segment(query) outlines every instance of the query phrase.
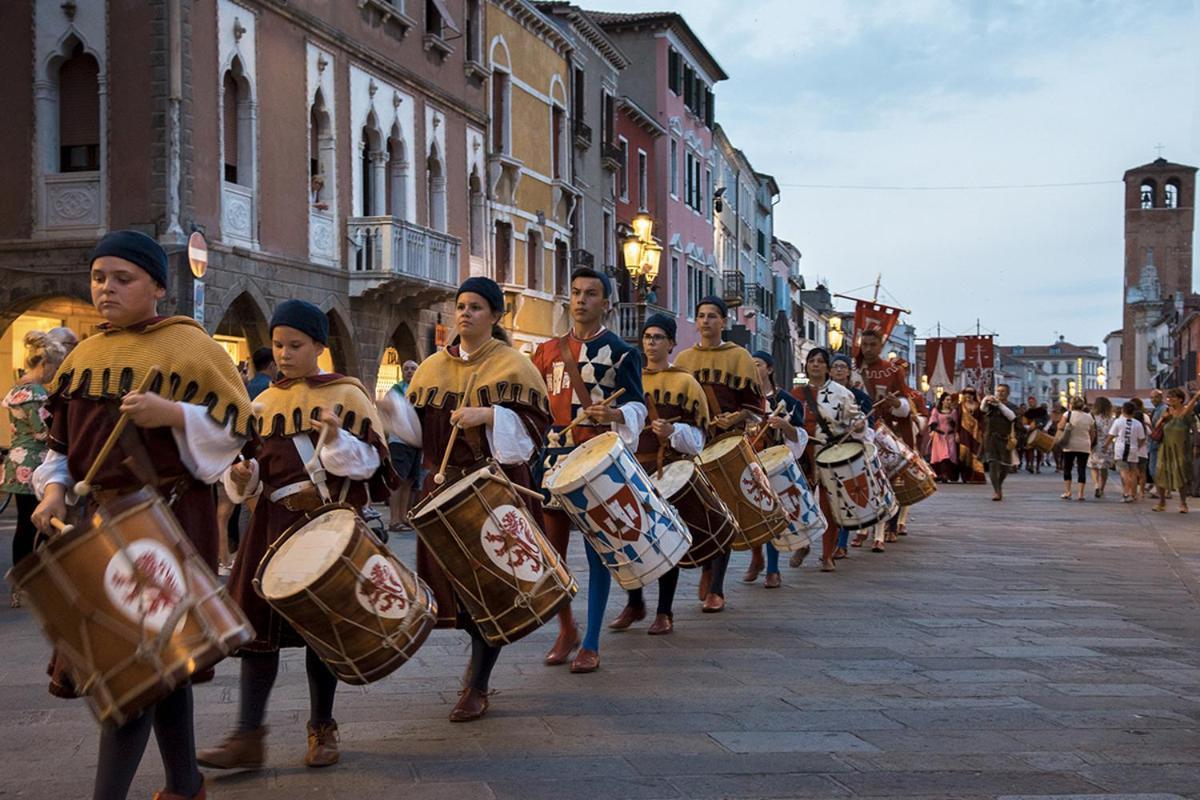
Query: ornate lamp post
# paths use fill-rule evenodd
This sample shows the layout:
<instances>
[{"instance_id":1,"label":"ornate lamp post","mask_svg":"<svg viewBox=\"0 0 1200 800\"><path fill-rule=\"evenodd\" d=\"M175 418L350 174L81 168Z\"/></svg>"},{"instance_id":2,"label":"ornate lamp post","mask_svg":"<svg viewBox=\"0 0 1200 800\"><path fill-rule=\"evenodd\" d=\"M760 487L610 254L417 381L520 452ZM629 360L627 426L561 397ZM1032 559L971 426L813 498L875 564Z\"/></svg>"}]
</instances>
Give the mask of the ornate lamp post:
<instances>
[{"instance_id":1,"label":"ornate lamp post","mask_svg":"<svg viewBox=\"0 0 1200 800\"><path fill-rule=\"evenodd\" d=\"M631 220L632 235L624 240L622 244L625 266L639 292L643 294L652 287L659 271L662 249L653 236L653 220L648 214L640 213Z\"/></svg>"},{"instance_id":2,"label":"ornate lamp post","mask_svg":"<svg viewBox=\"0 0 1200 800\"><path fill-rule=\"evenodd\" d=\"M844 333L842 327L842 320L840 316L831 316L829 321L828 336L828 343L831 350L835 354L841 352L845 339Z\"/></svg>"}]
</instances>

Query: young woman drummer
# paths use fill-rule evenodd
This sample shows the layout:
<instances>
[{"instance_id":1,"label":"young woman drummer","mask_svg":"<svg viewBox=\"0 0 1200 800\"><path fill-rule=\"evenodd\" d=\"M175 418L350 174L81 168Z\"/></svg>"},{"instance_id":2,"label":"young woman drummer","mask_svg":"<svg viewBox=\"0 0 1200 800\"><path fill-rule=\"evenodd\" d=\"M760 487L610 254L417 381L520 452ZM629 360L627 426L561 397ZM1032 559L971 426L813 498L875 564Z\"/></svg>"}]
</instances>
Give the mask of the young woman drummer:
<instances>
[{"instance_id":1,"label":"young woman drummer","mask_svg":"<svg viewBox=\"0 0 1200 800\"><path fill-rule=\"evenodd\" d=\"M212 570L217 567L216 508L211 485L243 446L252 424L250 400L233 363L202 327L187 317L157 317L156 303L166 295L168 260L161 246L150 237L130 230L107 233L90 256L92 302L105 320L98 333L79 344L64 361L50 390L49 452L32 479L41 500L32 517L39 530L52 533L51 520L67 518L66 499L77 478L87 475L122 413L131 421L110 457L99 466L91 484L90 501L102 504L151 484L167 499L180 525ZM205 792L195 758L191 686L185 684L130 722L102 727L93 797L112 800L126 797L153 728L166 774L166 788L154 796L160 800L203 800ZM144 392L132 391L155 366L163 374Z\"/></svg>"},{"instance_id":2,"label":"young woman drummer","mask_svg":"<svg viewBox=\"0 0 1200 800\"><path fill-rule=\"evenodd\" d=\"M253 576L271 543L310 512L327 503L308 467L324 428L327 442L319 454L328 496L361 508L373 497L384 498L395 481L374 403L363 385L355 379L321 371L317 363L329 340L328 318L317 306L300 300L289 300L277 305L269 326L278 377L258 397L259 435L251 449L252 458L229 467L224 480L226 491L235 503L260 496L228 584L232 597L242 606L258 637L238 652L241 658L239 710L236 728L219 746L198 753L199 764L215 769L257 769L265 763L266 712L269 695L277 677L281 647L305 647L310 707L305 764L310 767L333 766L339 759L336 722L332 715L337 678L299 635L252 587Z\"/></svg>"},{"instance_id":3,"label":"young woman drummer","mask_svg":"<svg viewBox=\"0 0 1200 800\"><path fill-rule=\"evenodd\" d=\"M546 385L531 361L509 345L498 323L505 310L501 288L489 278L471 277L458 288L455 309L456 343L424 360L410 382L407 400L390 403L397 433L408 445L421 448L432 471L436 470L450 444L451 432L455 424L461 429L450 451L444 487L494 458L515 485L535 489L529 464L550 427ZM451 583L423 542L418 540L418 572L435 593L440 627L463 627L471 637L472 651L468 674L449 720L465 723L482 717L488 709L489 681L501 649L488 643L456 597ZM539 528L542 524L540 502L523 499ZM430 493L440 488L431 475L424 488ZM470 397L464 397L471 376L475 384Z\"/></svg>"}]
</instances>

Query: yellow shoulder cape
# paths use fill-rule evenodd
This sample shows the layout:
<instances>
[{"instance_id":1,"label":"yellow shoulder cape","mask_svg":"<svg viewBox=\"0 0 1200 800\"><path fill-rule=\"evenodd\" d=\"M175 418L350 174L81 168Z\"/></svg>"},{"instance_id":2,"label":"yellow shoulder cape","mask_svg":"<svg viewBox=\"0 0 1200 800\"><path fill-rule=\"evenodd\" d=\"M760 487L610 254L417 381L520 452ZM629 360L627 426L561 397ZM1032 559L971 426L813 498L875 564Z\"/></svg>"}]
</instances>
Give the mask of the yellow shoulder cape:
<instances>
[{"instance_id":1,"label":"yellow shoulder cape","mask_svg":"<svg viewBox=\"0 0 1200 800\"><path fill-rule=\"evenodd\" d=\"M676 360L675 365L690 372L702 384L723 384L734 390L740 390L751 387L761 395L762 391L759 381L757 370L749 353L744 347L730 342L724 342L718 346L709 348L696 345L680 353Z\"/></svg>"},{"instance_id":2,"label":"yellow shoulder cape","mask_svg":"<svg viewBox=\"0 0 1200 800\"><path fill-rule=\"evenodd\" d=\"M158 367L162 373L149 389L167 399L205 406L210 417L221 426L231 423L234 434L249 436L253 423L250 399L235 366L226 351L195 321L185 317L176 316L163 319L136 330L118 329L104 330L85 339L69 354L60 367L52 385L66 398L79 397L97 400L118 400L138 386L151 367Z\"/></svg>"},{"instance_id":3,"label":"yellow shoulder cape","mask_svg":"<svg viewBox=\"0 0 1200 800\"><path fill-rule=\"evenodd\" d=\"M485 406L512 403L529 405L549 414L548 392L542 377L529 358L503 342L493 339L464 359L439 350L419 365L408 387L408 398L415 408L432 407L445 408L449 398L454 400L453 409L463 405L462 396L466 389L468 377L473 373L475 377L474 397L470 398L470 405Z\"/></svg>"},{"instance_id":4,"label":"yellow shoulder cape","mask_svg":"<svg viewBox=\"0 0 1200 800\"><path fill-rule=\"evenodd\" d=\"M663 404L680 406L687 412L695 416L697 426L702 430L706 430L709 422L709 412L707 400L701 386L688 370L673 365L664 370L644 370L643 375L643 386L645 393L651 396L656 404Z\"/></svg>"},{"instance_id":5,"label":"yellow shoulder cape","mask_svg":"<svg viewBox=\"0 0 1200 800\"><path fill-rule=\"evenodd\" d=\"M311 380L301 379L271 385L254 400L259 418L259 433L263 436L290 436L317 428L316 417L322 407L331 410L341 421L343 429L364 441L372 430L381 436L385 436L375 404L364 385L356 379L344 376L324 375Z\"/></svg>"}]
</instances>

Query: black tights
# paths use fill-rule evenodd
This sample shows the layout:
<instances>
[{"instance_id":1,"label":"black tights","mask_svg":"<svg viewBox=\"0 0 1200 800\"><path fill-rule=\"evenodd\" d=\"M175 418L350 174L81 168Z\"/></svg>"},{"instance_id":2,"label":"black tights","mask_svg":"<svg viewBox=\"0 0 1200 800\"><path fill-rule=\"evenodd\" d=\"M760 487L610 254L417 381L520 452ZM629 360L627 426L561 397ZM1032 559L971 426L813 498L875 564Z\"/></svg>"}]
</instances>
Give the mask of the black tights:
<instances>
[{"instance_id":1,"label":"black tights","mask_svg":"<svg viewBox=\"0 0 1200 800\"><path fill-rule=\"evenodd\" d=\"M238 732L252 731L261 727L265 719L268 699L277 676L280 656L279 651L265 653L249 652L241 656L240 697ZM337 683L337 677L320 659L311 648L306 647L306 669L310 699L310 723L315 724L331 722Z\"/></svg>"},{"instance_id":2,"label":"black tights","mask_svg":"<svg viewBox=\"0 0 1200 800\"><path fill-rule=\"evenodd\" d=\"M502 648L488 643L483 637L474 623L468 616L462 622L464 628L471 637L471 655L467 683L469 687L485 693L489 690L490 676L496 664Z\"/></svg>"},{"instance_id":3,"label":"black tights","mask_svg":"<svg viewBox=\"0 0 1200 800\"><path fill-rule=\"evenodd\" d=\"M997 459L993 459L988 464L989 475L993 489L996 494L1000 494L1002 490L1002 486L1009 470L1007 462Z\"/></svg>"},{"instance_id":4,"label":"black tights","mask_svg":"<svg viewBox=\"0 0 1200 800\"><path fill-rule=\"evenodd\" d=\"M12 545L12 562L14 566L33 551L36 534L36 528L32 522L31 517L38 504L36 496L32 494L15 494L17 513L17 520Z\"/></svg>"},{"instance_id":5,"label":"black tights","mask_svg":"<svg viewBox=\"0 0 1200 800\"><path fill-rule=\"evenodd\" d=\"M121 726L107 725L102 726L97 770L93 796L94 800L124 800L140 763L153 727L166 775L166 792L190 798L200 791L202 780L196 764L193 719L192 691L190 684L178 688L164 699L138 717Z\"/></svg>"},{"instance_id":6,"label":"black tights","mask_svg":"<svg viewBox=\"0 0 1200 800\"><path fill-rule=\"evenodd\" d=\"M728 549L710 559L702 567L702 571L710 573L709 593L724 597L724 580L730 558L730 551Z\"/></svg>"},{"instance_id":7,"label":"black tights","mask_svg":"<svg viewBox=\"0 0 1200 800\"><path fill-rule=\"evenodd\" d=\"M658 579L659 594L656 614L665 615L673 618L672 608L680 573L679 567L674 567ZM641 608L645 607L644 591L641 587L628 591L628 602L630 606Z\"/></svg>"}]
</instances>

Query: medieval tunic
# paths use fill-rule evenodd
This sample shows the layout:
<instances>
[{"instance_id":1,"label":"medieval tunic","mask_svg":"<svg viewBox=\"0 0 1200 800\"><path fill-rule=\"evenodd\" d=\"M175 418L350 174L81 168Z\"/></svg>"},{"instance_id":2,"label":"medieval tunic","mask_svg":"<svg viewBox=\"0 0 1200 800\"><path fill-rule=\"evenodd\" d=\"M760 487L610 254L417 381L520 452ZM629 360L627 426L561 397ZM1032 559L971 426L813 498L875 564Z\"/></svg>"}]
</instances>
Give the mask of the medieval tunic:
<instances>
[{"instance_id":1,"label":"medieval tunic","mask_svg":"<svg viewBox=\"0 0 1200 800\"><path fill-rule=\"evenodd\" d=\"M704 434L709 424L707 401L699 384L689 372L676 366L668 366L664 371L647 368L643 371L643 385L649 416L646 426L640 434L635 455L644 468L652 475L657 468L660 459L665 464L698 454L704 445ZM672 420L675 427L666 446L662 445L649 424L657 419Z\"/></svg>"},{"instance_id":2,"label":"medieval tunic","mask_svg":"<svg viewBox=\"0 0 1200 800\"><path fill-rule=\"evenodd\" d=\"M251 477L243 497L226 474L225 487L233 502L240 502L247 496L261 495L228 582L230 594L238 602L253 625L257 638L244 647L248 651L273 652L281 647L304 646L303 638L253 589L253 578L270 545L282 534L305 517L306 512L322 505L293 437L306 437L314 446L319 438L321 409L329 409L343 425L320 453L330 497L358 508L386 496L395 481L374 404L359 380L331 373L301 378L279 378L256 398L261 405L257 436L247 449L253 460ZM304 491L285 498L276 495L280 490L307 484Z\"/></svg>"},{"instance_id":3,"label":"medieval tunic","mask_svg":"<svg viewBox=\"0 0 1200 800\"><path fill-rule=\"evenodd\" d=\"M863 363L859 369L865 388L873 403L877 403L889 394L896 396L901 404L895 408L890 408L885 404L880 404L874 413L908 446L915 449L917 432L915 424L912 395L906 381L905 367L898 361L879 359L871 364Z\"/></svg>"},{"instance_id":4,"label":"medieval tunic","mask_svg":"<svg viewBox=\"0 0 1200 800\"><path fill-rule=\"evenodd\" d=\"M724 413L737 412L745 409L763 411L764 401L756 367L748 351L744 348L731 342L723 342L715 347L707 347L697 344L679 354L675 365L692 373L703 389L709 401L709 411L712 418ZM744 422L731 430L744 430L746 423ZM726 432L718 430L718 434Z\"/></svg>"},{"instance_id":5,"label":"medieval tunic","mask_svg":"<svg viewBox=\"0 0 1200 800\"><path fill-rule=\"evenodd\" d=\"M780 430L768 428L762 435L758 447L759 451L781 445L786 446L798 462L802 460L807 448L808 434L804 424L805 417L803 404L789 393L772 389L763 397L769 414L784 417L796 428L796 440L791 440Z\"/></svg>"},{"instance_id":6,"label":"medieval tunic","mask_svg":"<svg viewBox=\"0 0 1200 800\"><path fill-rule=\"evenodd\" d=\"M151 384L148 390L183 405L185 429L129 427L94 478L91 503L132 492L148 484L155 486L171 504L172 511L206 563L215 570L218 550L214 493L210 487L236 455L251 432L252 415L249 397L229 356L198 323L185 317L154 318L125 329L102 326L98 333L84 340L68 355L55 378L47 409L50 415L49 452L32 479L40 497L48 483L60 483L71 489L77 479L85 476L119 418L121 398L139 385L151 367L158 367L162 375Z\"/></svg>"},{"instance_id":7,"label":"medieval tunic","mask_svg":"<svg viewBox=\"0 0 1200 800\"><path fill-rule=\"evenodd\" d=\"M490 425L461 429L449 456L446 481L440 488L429 475L424 490L434 492L494 459L514 484L535 489L529 462L544 440L550 423L545 383L528 358L504 342L492 339L470 354L456 344L422 362L409 385L407 398L394 404L398 434L405 443L422 449L431 472L439 467L453 428L450 417L462 405L493 408L493 421ZM467 620L449 580L423 538L417 538L417 570L436 595L439 627L463 627ZM541 504L519 495L538 526L542 527ZM463 401L470 375L476 376L473 396Z\"/></svg>"}]
</instances>

